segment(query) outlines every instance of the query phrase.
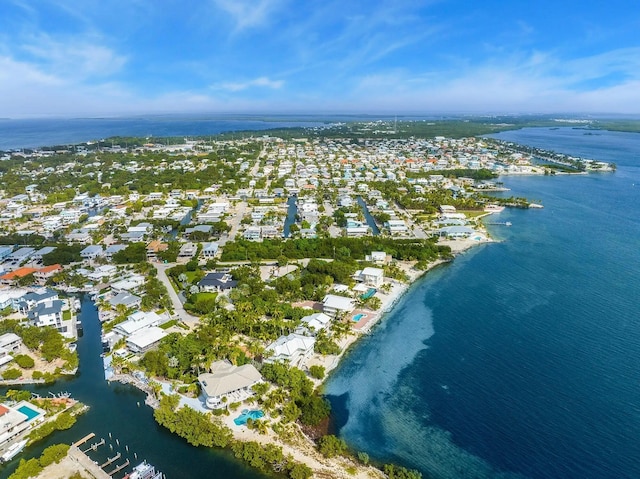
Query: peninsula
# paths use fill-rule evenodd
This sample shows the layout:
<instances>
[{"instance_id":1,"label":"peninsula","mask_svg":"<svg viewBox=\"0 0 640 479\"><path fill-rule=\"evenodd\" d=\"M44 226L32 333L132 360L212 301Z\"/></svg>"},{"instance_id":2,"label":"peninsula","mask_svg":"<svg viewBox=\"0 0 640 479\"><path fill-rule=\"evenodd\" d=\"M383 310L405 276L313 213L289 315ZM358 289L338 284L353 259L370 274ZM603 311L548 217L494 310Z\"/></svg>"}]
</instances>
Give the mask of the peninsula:
<instances>
[{"instance_id":1,"label":"peninsula","mask_svg":"<svg viewBox=\"0 0 640 479\"><path fill-rule=\"evenodd\" d=\"M7 351L0 372L4 380L39 379L23 356L38 352L43 366L58 359L54 374L75 366L72 351L76 330L74 293L89 294L98 307L103 334L105 380L130 383L146 391L157 422L196 446L229 447L237 457L265 472L281 472L294 479L312 477L416 477L420 474L392 464L372 466L369 456L352 450L329 430L330 405L322 396L321 383L356 339L368 332L418 276L469 248L491 241L482 220L510 208L542 207L523 198L509 197L498 176L613 171L612 165L579 158L568 159L479 137L380 138L370 133L391 127L377 122L360 125L352 138L332 137L329 130L295 138L267 135L230 139L114 139L109 141L2 153L3 190L0 208L1 305L7 318L0 323L23 350Z\"/></svg>"}]
</instances>

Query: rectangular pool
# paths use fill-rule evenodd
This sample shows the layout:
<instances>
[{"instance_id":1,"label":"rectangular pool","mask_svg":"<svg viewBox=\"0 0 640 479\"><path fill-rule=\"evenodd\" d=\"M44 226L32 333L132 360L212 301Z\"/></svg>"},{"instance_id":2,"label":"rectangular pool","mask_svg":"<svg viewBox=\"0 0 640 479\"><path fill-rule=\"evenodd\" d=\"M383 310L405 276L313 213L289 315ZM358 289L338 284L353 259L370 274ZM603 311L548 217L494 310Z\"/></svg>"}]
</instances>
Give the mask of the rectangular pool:
<instances>
[{"instance_id":1,"label":"rectangular pool","mask_svg":"<svg viewBox=\"0 0 640 479\"><path fill-rule=\"evenodd\" d=\"M31 421L32 420L40 415L40 412L36 411L25 405L23 405L17 409L18 411L27 416L27 421Z\"/></svg>"}]
</instances>

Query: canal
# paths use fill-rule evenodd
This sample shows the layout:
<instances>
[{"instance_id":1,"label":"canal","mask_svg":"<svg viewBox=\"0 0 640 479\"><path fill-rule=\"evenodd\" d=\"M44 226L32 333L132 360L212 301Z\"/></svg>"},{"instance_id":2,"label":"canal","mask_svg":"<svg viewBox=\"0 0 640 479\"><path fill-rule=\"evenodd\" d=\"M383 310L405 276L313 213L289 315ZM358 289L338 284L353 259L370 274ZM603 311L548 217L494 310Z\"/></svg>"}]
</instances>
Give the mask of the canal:
<instances>
[{"instance_id":1,"label":"canal","mask_svg":"<svg viewBox=\"0 0 640 479\"><path fill-rule=\"evenodd\" d=\"M374 219L370 213L368 208L361 196L357 196L357 201L363 212L366 221L369 227L371 228L373 235L379 235L380 231Z\"/></svg>"},{"instance_id":2,"label":"canal","mask_svg":"<svg viewBox=\"0 0 640 479\"><path fill-rule=\"evenodd\" d=\"M283 232L283 236L286 238L290 236L290 229L291 225L295 224L298 209L297 206L297 199L294 195L288 198L287 204L288 206L287 213L287 217L284 224Z\"/></svg>"},{"instance_id":3,"label":"canal","mask_svg":"<svg viewBox=\"0 0 640 479\"><path fill-rule=\"evenodd\" d=\"M44 448L54 444L64 443L69 444L92 432L97 435L90 443L105 439L105 444L89 454L92 459L100 464L120 452L122 457L113 464L119 465L129 458L131 466L113 477L119 478L126 472L130 472L133 465L146 460L165 473L167 479L208 477L256 479L265 477L234 458L230 451L190 446L186 441L168 432L154 422L152 409L144 404L145 395L134 387L115 383L111 384L105 382L101 355L101 328L98 318L97 309L88 296L84 294L80 316L84 329L84 335L78 339L78 350L80 365L77 376L70 379L61 380L50 386L31 386L27 388L43 397L52 393L69 392L72 397L88 405L90 410L78 418L77 422L70 430L56 432L45 439L27 448L6 465L0 465L0 479L5 479L15 470L21 458L27 459L40 456ZM7 388L1 388L0 393L5 394Z\"/></svg>"}]
</instances>

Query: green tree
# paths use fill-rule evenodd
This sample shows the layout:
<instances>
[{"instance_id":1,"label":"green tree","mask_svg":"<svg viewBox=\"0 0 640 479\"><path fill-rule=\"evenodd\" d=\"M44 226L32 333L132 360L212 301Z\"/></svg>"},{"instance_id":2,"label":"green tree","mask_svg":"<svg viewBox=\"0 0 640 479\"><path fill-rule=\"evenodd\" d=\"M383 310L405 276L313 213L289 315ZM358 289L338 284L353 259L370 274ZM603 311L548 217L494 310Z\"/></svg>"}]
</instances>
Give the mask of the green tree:
<instances>
[{"instance_id":1,"label":"green tree","mask_svg":"<svg viewBox=\"0 0 640 479\"><path fill-rule=\"evenodd\" d=\"M347 451L347 446L345 441L333 435L325 435L319 439L318 443L319 449L322 455L328 458L334 457L338 455L344 455Z\"/></svg>"}]
</instances>

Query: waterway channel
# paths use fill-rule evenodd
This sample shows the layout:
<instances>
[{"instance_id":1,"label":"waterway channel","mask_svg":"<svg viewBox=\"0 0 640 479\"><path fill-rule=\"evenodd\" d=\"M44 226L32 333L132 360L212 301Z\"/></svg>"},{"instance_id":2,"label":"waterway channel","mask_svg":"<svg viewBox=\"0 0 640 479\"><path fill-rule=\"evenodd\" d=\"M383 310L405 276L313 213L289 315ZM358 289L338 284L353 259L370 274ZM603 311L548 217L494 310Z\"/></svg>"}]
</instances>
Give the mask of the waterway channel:
<instances>
[{"instance_id":1,"label":"waterway channel","mask_svg":"<svg viewBox=\"0 0 640 479\"><path fill-rule=\"evenodd\" d=\"M290 230L291 226L295 223L298 209L296 200L298 199L294 196L290 196L287 202L288 207L287 212L287 216L285 220L283 231L283 236L286 238L290 236Z\"/></svg>"},{"instance_id":2,"label":"waterway channel","mask_svg":"<svg viewBox=\"0 0 640 479\"><path fill-rule=\"evenodd\" d=\"M366 221L369 227L371 228L373 235L379 235L380 231L373 217L370 213L368 208L362 197L358 196L357 201L363 212Z\"/></svg>"},{"instance_id":3,"label":"waterway channel","mask_svg":"<svg viewBox=\"0 0 640 479\"><path fill-rule=\"evenodd\" d=\"M5 479L16 469L20 458L27 459L40 456L44 448L53 444L65 443L69 444L92 432L97 435L90 443L105 439L105 443L94 452L88 452L91 458L101 464L119 452L123 455L115 464L123 464L128 457L132 466L144 459L166 474L167 479L212 477L254 479L265 477L234 458L229 451L190 446L186 441L172 434L155 423L152 409L144 404L145 395L134 387L115 383L110 384L105 381L101 353L101 328L95 306L86 295L82 297L81 319L84 329L84 336L78 339L78 350L80 365L77 376L48 386L31 386L27 388L43 397L66 390L74 398L90 406L90 410L79 418L77 422L70 430L57 432L28 448L6 465L0 465L0 479ZM131 472L129 467L113 477L119 478L126 472ZM7 388L1 388L0 393L5 394Z\"/></svg>"}]
</instances>

